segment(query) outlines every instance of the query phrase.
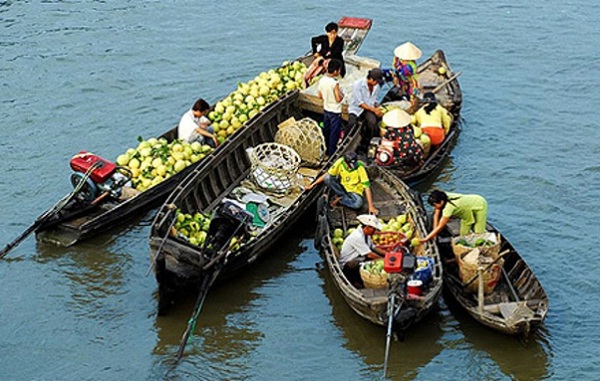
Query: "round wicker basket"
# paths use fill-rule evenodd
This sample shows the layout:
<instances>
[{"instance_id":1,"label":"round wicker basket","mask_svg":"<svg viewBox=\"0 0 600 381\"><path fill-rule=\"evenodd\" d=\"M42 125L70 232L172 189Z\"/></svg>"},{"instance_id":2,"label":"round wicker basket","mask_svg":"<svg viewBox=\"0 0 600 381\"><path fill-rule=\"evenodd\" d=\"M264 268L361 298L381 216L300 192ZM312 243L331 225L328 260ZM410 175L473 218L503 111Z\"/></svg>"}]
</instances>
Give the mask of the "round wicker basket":
<instances>
[{"instance_id":1,"label":"round wicker basket","mask_svg":"<svg viewBox=\"0 0 600 381\"><path fill-rule=\"evenodd\" d=\"M298 121L295 121L290 125L280 129L275 136L275 142L291 147L300 155L302 162L314 166L319 165L326 151L325 140L317 122L309 118L304 118Z\"/></svg>"},{"instance_id":2,"label":"round wicker basket","mask_svg":"<svg viewBox=\"0 0 600 381\"><path fill-rule=\"evenodd\" d=\"M261 144L253 148L248 149L247 153L251 163L251 172L253 180L260 188L277 193L285 193L292 187L298 184L298 177L297 172L301 161L300 157L295 150L285 145L271 142Z\"/></svg>"},{"instance_id":3,"label":"round wicker basket","mask_svg":"<svg viewBox=\"0 0 600 381\"><path fill-rule=\"evenodd\" d=\"M383 272L379 274L375 274L368 272L364 267L370 262L363 262L360 267L360 272L361 278L366 288L372 288L376 289L388 287L387 277L387 273Z\"/></svg>"}]
</instances>

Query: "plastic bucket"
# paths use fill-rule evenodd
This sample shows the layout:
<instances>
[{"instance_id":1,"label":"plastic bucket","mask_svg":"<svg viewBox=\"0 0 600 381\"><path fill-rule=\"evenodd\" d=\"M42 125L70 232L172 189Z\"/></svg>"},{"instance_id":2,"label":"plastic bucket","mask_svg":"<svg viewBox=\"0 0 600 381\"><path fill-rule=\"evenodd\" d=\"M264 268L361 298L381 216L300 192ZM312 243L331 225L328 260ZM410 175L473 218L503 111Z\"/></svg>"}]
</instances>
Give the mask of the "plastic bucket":
<instances>
[{"instance_id":1,"label":"plastic bucket","mask_svg":"<svg viewBox=\"0 0 600 381\"><path fill-rule=\"evenodd\" d=\"M421 295L423 282L420 280L411 280L407 282L407 293L413 295Z\"/></svg>"}]
</instances>

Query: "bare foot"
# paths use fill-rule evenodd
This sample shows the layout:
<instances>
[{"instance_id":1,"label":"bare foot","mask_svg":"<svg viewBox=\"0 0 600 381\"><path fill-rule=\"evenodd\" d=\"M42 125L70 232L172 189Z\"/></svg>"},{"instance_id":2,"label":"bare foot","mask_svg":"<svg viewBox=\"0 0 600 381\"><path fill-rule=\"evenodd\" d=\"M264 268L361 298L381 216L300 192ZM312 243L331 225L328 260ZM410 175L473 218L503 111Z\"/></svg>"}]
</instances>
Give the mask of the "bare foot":
<instances>
[{"instance_id":1,"label":"bare foot","mask_svg":"<svg viewBox=\"0 0 600 381\"><path fill-rule=\"evenodd\" d=\"M340 196L336 196L331 202L330 205L331 207L335 207L341 200L341 197Z\"/></svg>"}]
</instances>

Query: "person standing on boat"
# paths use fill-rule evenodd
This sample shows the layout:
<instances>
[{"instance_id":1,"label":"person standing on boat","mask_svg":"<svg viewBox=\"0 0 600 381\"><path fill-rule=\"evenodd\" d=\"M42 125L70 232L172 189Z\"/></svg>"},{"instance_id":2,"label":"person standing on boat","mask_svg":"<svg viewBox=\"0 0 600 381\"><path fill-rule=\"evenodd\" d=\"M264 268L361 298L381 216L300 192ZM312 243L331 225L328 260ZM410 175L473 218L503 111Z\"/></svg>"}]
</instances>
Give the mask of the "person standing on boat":
<instances>
[{"instance_id":1,"label":"person standing on boat","mask_svg":"<svg viewBox=\"0 0 600 381\"><path fill-rule=\"evenodd\" d=\"M411 120L411 115L400 109L393 109L384 114L382 119L386 127L386 131L376 152L375 157L377 164L381 166L394 166L413 167L422 164L425 156L423 149L414 136L414 132L410 124Z\"/></svg>"},{"instance_id":2,"label":"person standing on boat","mask_svg":"<svg viewBox=\"0 0 600 381\"><path fill-rule=\"evenodd\" d=\"M338 24L334 22L329 22L325 28L326 34L314 37L311 40L312 54L313 52L314 59L307 69L304 75L304 86L309 87L311 79L327 70L328 61L332 59L336 59L340 61L342 66L340 72L341 77L344 77L346 72L345 63L343 55L344 44L344 40L337 35L339 28Z\"/></svg>"},{"instance_id":3,"label":"person standing on boat","mask_svg":"<svg viewBox=\"0 0 600 381\"><path fill-rule=\"evenodd\" d=\"M338 203L351 209L358 210L362 207L366 198L369 213L375 214L379 213L373 204L370 182L364 164L360 161L355 152L349 152L335 162L329 170L305 188L308 190L323 182L336 196L330 205L334 206Z\"/></svg>"},{"instance_id":4,"label":"person standing on boat","mask_svg":"<svg viewBox=\"0 0 600 381\"><path fill-rule=\"evenodd\" d=\"M446 192L435 190L428 196L428 203L435 208L433 219L433 229L427 236L420 240L422 243L428 241L436 237L444 228L452 217L460 218L461 222L460 229L460 235L466 235L472 231L475 233L483 233L486 231L487 215L487 202L482 196L474 194L462 194Z\"/></svg>"},{"instance_id":5,"label":"person standing on boat","mask_svg":"<svg viewBox=\"0 0 600 381\"><path fill-rule=\"evenodd\" d=\"M342 125L342 103L344 96L340 88L339 83L336 78L339 75L341 64L337 59L332 59L329 63L327 70L327 75L322 77L319 81L318 86L318 98L323 100L324 113L323 128L323 132L326 144L326 155L330 156L333 155L337 148L337 144L340 137Z\"/></svg>"},{"instance_id":6,"label":"person standing on boat","mask_svg":"<svg viewBox=\"0 0 600 381\"><path fill-rule=\"evenodd\" d=\"M422 129L423 133L426 133L430 138L432 146L438 146L444 141L445 137L449 130L453 120L453 116L442 106L438 102L434 93L428 92L424 94L423 99L424 105L413 115L412 120L413 125Z\"/></svg>"},{"instance_id":7,"label":"person standing on boat","mask_svg":"<svg viewBox=\"0 0 600 381\"><path fill-rule=\"evenodd\" d=\"M383 80L383 72L378 68L374 68L368 72L366 78L359 79L354 82L352 96L348 108L349 116L348 129L351 129L356 123L358 119L363 121L361 133L361 141L358 148L359 152L366 153L372 138L379 135L379 122L383 114L379 107L378 100L381 87Z\"/></svg>"},{"instance_id":8,"label":"person standing on boat","mask_svg":"<svg viewBox=\"0 0 600 381\"><path fill-rule=\"evenodd\" d=\"M339 264L344 274L349 281L358 288L364 287L360 274L360 266L366 259L379 259L384 258L386 253L375 246L372 240L372 235L381 230L381 224L377 218L373 215L359 215L357 218L360 224L360 226L347 236L343 242L340 254Z\"/></svg>"},{"instance_id":9,"label":"person standing on boat","mask_svg":"<svg viewBox=\"0 0 600 381\"><path fill-rule=\"evenodd\" d=\"M422 53L420 49L410 42L407 42L395 48L394 53L393 65L394 75L393 81L395 86L398 88L399 95L407 97L413 107L415 106L419 91L419 87L416 60L422 56Z\"/></svg>"},{"instance_id":10,"label":"person standing on boat","mask_svg":"<svg viewBox=\"0 0 600 381\"><path fill-rule=\"evenodd\" d=\"M210 108L209 104L204 99L200 98L194 104L190 110L181 117L178 127L178 138L191 143L197 141L203 144L206 144L214 148L219 145L217 138L214 133L214 129L211 125L210 121L206 116Z\"/></svg>"}]
</instances>

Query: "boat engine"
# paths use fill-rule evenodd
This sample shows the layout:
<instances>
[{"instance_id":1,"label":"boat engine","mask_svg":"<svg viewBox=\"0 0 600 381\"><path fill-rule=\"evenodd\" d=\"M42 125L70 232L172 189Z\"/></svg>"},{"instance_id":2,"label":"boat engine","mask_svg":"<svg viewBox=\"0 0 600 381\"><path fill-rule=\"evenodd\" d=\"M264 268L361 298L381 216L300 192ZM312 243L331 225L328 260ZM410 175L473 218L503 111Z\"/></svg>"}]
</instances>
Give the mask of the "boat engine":
<instances>
[{"instance_id":1,"label":"boat engine","mask_svg":"<svg viewBox=\"0 0 600 381\"><path fill-rule=\"evenodd\" d=\"M402 246L397 246L393 251L386 253L384 261L384 270L389 274L388 279L390 283L390 293L396 294L398 300L406 300L406 284L410 275L414 273L416 266L416 256L410 253L406 247ZM409 306L404 303L400 303L394 310L394 330L397 332L403 332L407 327L411 325L417 314L415 309Z\"/></svg>"},{"instance_id":2,"label":"boat engine","mask_svg":"<svg viewBox=\"0 0 600 381\"><path fill-rule=\"evenodd\" d=\"M203 248L206 257L210 259L219 251L227 245L233 237L244 237L249 235L254 215L245 210L244 208L229 200L225 200L218 206L212 219L207 234L207 238L204 243Z\"/></svg>"},{"instance_id":3,"label":"boat engine","mask_svg":"<svg viewBox=\"0 0 600 381\"><path fill-rule=\"evenodd\" d=\"M91 202L95 200L102 194L107 193L114 198L118 198L121 194L122 187L126 185L131 185L132 172L127 168L119 166L94 154L85 151L81 151L70 159L70 165L73 171L70 178L71 183L76 190L79 186L80 182L84 181L76 195L76 197L82 201Z\"/></svg>"}]
</instances>

